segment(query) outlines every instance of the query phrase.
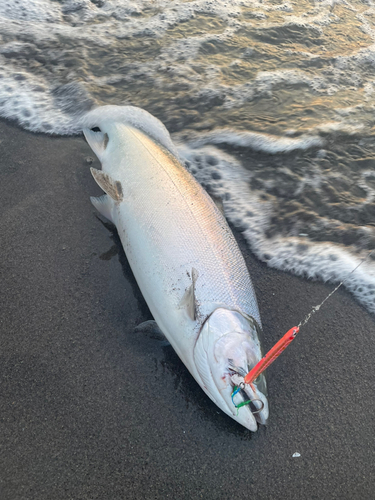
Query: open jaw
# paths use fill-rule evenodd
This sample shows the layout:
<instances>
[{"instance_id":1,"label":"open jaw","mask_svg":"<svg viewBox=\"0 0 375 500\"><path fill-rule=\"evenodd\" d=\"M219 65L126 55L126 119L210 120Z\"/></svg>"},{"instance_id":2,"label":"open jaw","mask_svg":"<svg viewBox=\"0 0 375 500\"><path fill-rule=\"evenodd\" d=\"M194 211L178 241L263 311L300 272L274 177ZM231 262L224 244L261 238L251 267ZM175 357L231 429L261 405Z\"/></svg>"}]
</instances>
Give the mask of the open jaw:
<instances>
[{"instance_id":1,"label":"open jaw","mask_svg":"<svg viewBox=\"0 0 375 500\"><path fill-rule=\"evenodd\" d=\"M212 313L203 325L194 349L194 361L202 382L202 387L210 398L226 413L243 426L252 431L257 431L257 423L266 424L268 417L268 401L266 395L266 382L263 374L251 385L243 384L243 377L262 357L258 335L258 327L254 319L235 311L223 308L219 308Z\"/></svg>"}]
</instances>

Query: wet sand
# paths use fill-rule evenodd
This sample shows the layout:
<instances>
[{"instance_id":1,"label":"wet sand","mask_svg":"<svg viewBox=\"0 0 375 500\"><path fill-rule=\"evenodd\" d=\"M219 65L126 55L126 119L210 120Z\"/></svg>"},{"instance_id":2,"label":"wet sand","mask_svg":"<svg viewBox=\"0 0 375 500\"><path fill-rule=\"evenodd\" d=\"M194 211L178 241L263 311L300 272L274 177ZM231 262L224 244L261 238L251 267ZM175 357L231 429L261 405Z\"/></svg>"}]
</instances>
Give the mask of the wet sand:
<instances>
[{"instance_id":1,"label":"wet sand","mask_svg":"<svg viewBox=\"0 0 375 500\"><path fill-rule=\"evenodd\" d=\"M58 138L30 134L8 123L0 122L1 259L0 402L0 500L165 498L178 499L346 499L374 497L375 400L374 395L375 319L341 288L303 330L291 346L268 371L270 424L253 435L221 412L200 389L169 346L156 339L134 332L134 327L151 316L135 282L113 228L99 219L88 198L102 193L88 171L94 156L82 137ZM334 287L309 281L270 269L252 256L237 233L255 286L264 327L264 349L268 349ZM291 458L294 452L300 452L301 458ZM96 158L91 165L100 166Z\"/></svg>"}]
</instances>

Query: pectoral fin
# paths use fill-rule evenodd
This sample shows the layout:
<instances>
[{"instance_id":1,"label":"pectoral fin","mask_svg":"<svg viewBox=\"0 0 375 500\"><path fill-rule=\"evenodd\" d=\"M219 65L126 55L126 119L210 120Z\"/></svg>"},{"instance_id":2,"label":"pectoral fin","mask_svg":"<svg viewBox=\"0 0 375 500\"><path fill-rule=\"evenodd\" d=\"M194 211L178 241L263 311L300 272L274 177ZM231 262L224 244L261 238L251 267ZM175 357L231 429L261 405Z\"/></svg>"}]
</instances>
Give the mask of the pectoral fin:
<instances>
[{"instance_id":1,"label":"pectoral fin","mask_svg":"<svg viewBox=\"0 0 375 500\"><path fill-rule=\"evenodd\" d=\"M95 180L100 187L116 202L121 202L123 199L123 193L122 186L120 181L115 181L107 174L100 170L91 167L90 170Z\"/></svg>"},{"instance_id":2,"label":"pectoral fin","mask_svg":"<svg viewBox=\"0 0 375 500\"><path fill-rule=\"evenodd\" d=\"M199 275L197 269L193 268L191 273L192 283L185 293L180 303L180 308L186 308L188 315L194 322L197 318L197 304L195 294L195 287L196 281Z\"/></svg>"}]
</instances>

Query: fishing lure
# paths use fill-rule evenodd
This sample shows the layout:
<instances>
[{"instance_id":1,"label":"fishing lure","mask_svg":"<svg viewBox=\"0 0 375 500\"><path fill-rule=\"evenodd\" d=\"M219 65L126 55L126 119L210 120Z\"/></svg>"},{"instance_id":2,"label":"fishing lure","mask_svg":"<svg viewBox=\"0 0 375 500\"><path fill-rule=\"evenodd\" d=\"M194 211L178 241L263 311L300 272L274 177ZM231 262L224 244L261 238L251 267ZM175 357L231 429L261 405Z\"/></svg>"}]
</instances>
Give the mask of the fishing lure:
<instances>
[{"instance_id":1,"label":"fishing lure","mask_svg":"<svg viewBox=\"0 0 375 500\"><path fill-rule=\"evenodd\" d=\"M299 327L295 326L289 330L251 370L247 374L244 378L244 384L252 384L258 377L271 363L277 359L277 358L295 338L299 331Z\"/></svg>"},{"instance_id":2,"label":"fishing lure","mask_svg":"<svg viewBox=\"0 0 375 500\"><path fill-rule=\"evenodd\" d=\"M346 278L339 283L334 290L330 292L320 304L312 308L310 312L298 325L291 328L267 353L243 378L239 385L234 385L234 389L231 396L232 397L232 401L237 410L241 407L254 401L261 401L259 400L254 400L244 401L236 405L233 399L238 392L245 387L245 384L250 385L254 392L256 393L256 389L253 383L268 366L279 357L282 352L289 346L299 332L301 326L304 326L310 319L333 294L343 285L350 275L356 271L375 251L373 249L346 277Z\"/></svg>"}]
</instances>

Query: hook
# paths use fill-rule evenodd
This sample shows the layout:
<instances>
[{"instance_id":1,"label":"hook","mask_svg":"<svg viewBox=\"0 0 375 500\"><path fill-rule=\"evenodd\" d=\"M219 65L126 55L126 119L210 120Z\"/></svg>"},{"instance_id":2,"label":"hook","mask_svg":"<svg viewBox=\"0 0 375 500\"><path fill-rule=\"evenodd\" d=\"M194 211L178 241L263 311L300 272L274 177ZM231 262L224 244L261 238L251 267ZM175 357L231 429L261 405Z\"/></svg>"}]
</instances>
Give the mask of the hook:
<instances>
[{"instance_id":1,"label":"hook","mask_svg":"<svg viewBox=\"0 0 375 500\"><path fill-rule=\"evenodd\" d=\"M238 386L234 386L233 393L232 391L231 397L233 405L236 407L237 411L243 406L256 402L260 402L262 406L258 409L255 411L249 410L254 414L260 413L263 409L264 408L264 404L262 400L258 399L243 401L237 405L234 401L233 397L241 391L244 387L244 383L242 383Z\"/></svg>"}]
</instances>

